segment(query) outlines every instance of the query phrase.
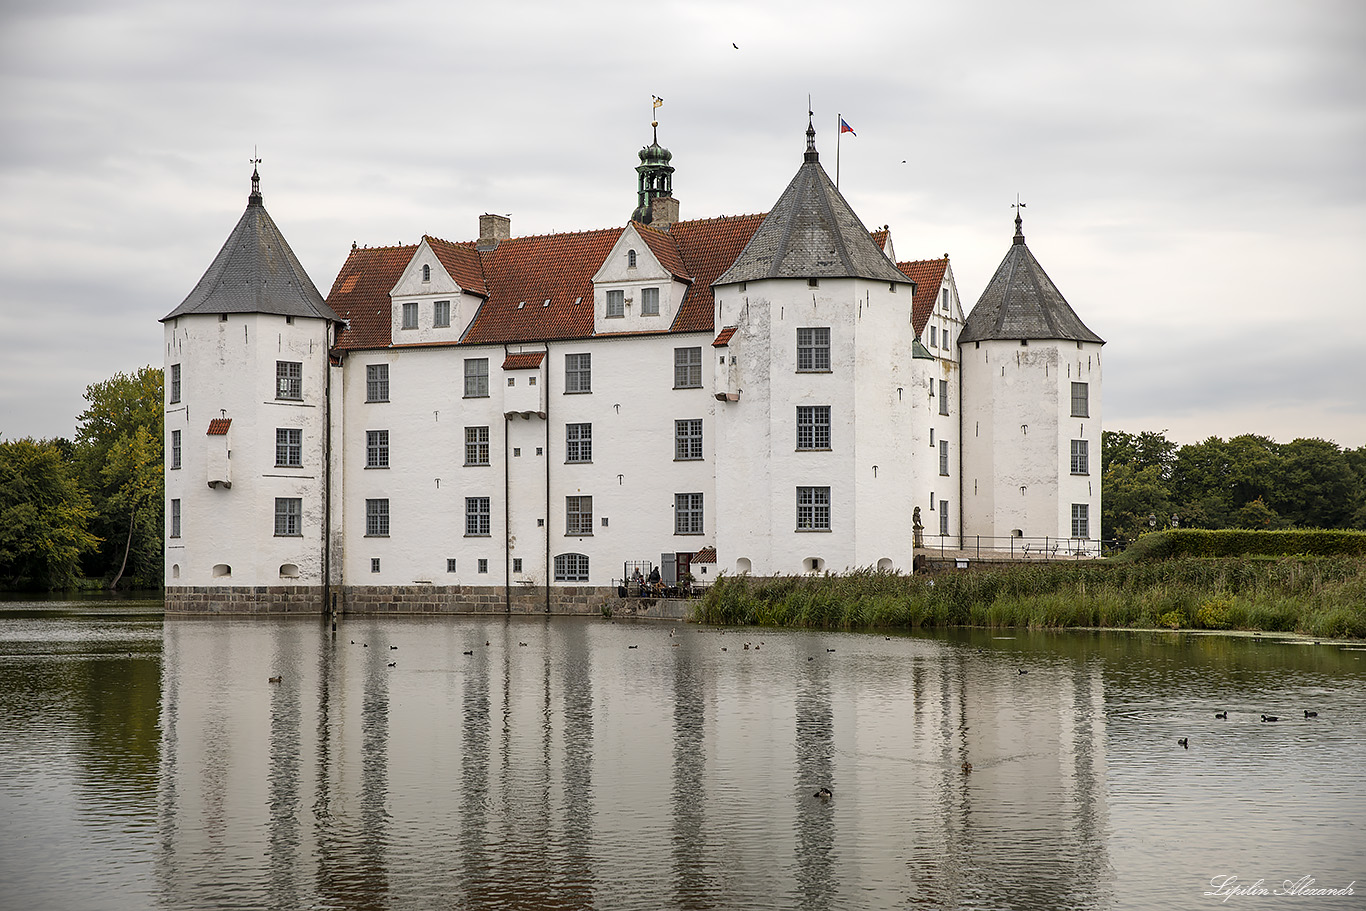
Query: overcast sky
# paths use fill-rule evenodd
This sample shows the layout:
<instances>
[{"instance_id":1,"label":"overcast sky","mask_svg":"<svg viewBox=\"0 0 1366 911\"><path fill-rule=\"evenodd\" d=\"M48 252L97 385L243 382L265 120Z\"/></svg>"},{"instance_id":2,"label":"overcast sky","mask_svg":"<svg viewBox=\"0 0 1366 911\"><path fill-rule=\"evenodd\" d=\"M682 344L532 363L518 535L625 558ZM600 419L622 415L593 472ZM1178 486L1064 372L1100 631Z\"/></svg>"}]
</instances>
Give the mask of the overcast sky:
<instances>
[{"instance_id":1,"label":"overcast sky","mask_svg":"<svg viewBox=\"0 0 1366 911\"><path fill-rule=\"evenodd\" d=\"M635 153L650 140L651 94L663 96L658 139L674 153L674 191L685 219L767 211L800 165L810 93L823 165L834 176L837 113L858 132L841 142L840 187L868 228L888 224L901 260L950 255L962 298L971 306L1009 247L1016 194L1024 201L1029 246L1086 324L1105 339L1105 428L1165 431L1180 443L1253 431L1282 441L1308 435L1366 446L1366 4L1358 0L1150 0L1146 2L626 2L145 2L138 0L6 0L0 13L0 437L71 436L86 385L163 359L159 322L193 289L245 207L253 148L259 149L265 204L324 296L354 241L367 245L474 239L481 212L511 214L514 235L623 226L635 204Z\"/></svg>"}]
</instances>

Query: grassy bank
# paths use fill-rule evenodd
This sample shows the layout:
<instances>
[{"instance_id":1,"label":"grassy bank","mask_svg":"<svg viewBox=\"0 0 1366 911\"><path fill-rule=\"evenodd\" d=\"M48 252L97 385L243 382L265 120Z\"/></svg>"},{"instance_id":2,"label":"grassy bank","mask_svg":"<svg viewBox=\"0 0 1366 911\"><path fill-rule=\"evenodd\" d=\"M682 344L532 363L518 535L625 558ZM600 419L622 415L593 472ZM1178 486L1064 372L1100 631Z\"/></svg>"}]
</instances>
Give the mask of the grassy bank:
<instances>
[{"instance_id":1,"label":"grassy bank","mask_svg":"<svg viewBox=\"0 0 1366 911\"><path fill-rule=\"evenodd\" d=\"M1246 630L1296 632L1314 636L1366 638L1366 559L1304 557L1272 559L1210 559L1184 558L1146 563L1032 563L926 576L913 576L864 570L842 575L760 578L721 576L707 593L697 618L708 623L836 629L910 629L952 626L1048 628L1093 627Z\"/></svg>"}]
</instances>

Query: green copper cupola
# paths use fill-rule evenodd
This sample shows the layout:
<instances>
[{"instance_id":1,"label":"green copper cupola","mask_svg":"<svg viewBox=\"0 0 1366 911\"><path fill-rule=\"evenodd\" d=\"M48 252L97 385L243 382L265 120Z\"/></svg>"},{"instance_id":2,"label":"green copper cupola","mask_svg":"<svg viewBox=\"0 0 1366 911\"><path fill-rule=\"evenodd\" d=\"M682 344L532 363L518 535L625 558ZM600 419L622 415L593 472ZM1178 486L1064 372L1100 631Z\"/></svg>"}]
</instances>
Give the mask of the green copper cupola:
<instances>
[{"instance_id":1,"label":"green copper cupola","mask_svg":"<svg viewBox=\"0 0 1366 911\"><path fill-rule=\"evenodd\" d=\"M642 149L638 153L641 164L636 168L638 178L638 195L637 206L631 216L632 220L648 224L652 221L652 204L656 198L672 198L672 176L674 169L670 164L672 153L659 145L657 137L658 121L651 123L654 134L652 144Z\"/></svg>"}]
</instances>

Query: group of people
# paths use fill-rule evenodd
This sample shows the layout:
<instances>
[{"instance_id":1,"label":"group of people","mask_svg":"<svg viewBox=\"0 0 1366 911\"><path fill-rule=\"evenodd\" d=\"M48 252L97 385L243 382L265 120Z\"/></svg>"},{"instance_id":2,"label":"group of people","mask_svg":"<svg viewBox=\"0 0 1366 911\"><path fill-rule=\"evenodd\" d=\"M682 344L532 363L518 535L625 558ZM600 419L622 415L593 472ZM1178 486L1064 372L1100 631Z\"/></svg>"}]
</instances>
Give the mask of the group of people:
<instances>
[{"instance_id":1,"label":"group of people","mask_svg":"<svg viewBox=\"0 0 1366 911\"><path fill-rule=\"evenodd\" d=\"M642 595L663 595L663 587L660 573L658 567L653 568L647 577L643 577L638 566L631 577L632 586Z\"/></svg>"}]
</instances>

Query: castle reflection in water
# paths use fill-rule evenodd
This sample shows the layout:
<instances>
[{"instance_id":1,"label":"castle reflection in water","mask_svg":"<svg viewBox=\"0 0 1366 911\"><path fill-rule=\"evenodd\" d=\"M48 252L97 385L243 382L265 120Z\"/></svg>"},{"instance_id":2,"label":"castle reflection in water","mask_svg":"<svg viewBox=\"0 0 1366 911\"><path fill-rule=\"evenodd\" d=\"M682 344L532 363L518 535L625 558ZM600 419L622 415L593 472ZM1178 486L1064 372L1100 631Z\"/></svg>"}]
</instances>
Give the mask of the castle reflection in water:
<instances>
[{"instance_id":1,"label":"castle reflection in water","mask_svg":"<svg viewBox=\"0 0 1366 911\"><path fill-rule=\"evenodd\" d=\"M752 908L917 906L1084 908L1109 907L1114 881L1107 850L1105 687L1100 663L934 639L622 624L583 619L469 618L430 621L372 617L343 621L337 633L314 621L167 620L164 628L157 871L163 903L171 907ZM823 785L834 792L828 803L812 796Z\"/></svg>"}]
</instances>

